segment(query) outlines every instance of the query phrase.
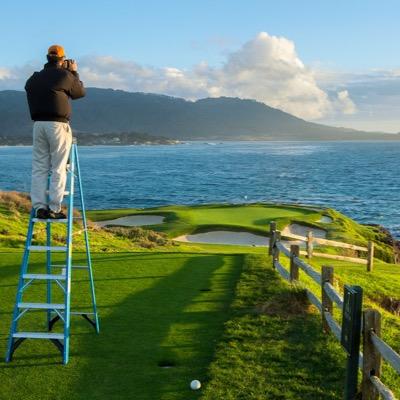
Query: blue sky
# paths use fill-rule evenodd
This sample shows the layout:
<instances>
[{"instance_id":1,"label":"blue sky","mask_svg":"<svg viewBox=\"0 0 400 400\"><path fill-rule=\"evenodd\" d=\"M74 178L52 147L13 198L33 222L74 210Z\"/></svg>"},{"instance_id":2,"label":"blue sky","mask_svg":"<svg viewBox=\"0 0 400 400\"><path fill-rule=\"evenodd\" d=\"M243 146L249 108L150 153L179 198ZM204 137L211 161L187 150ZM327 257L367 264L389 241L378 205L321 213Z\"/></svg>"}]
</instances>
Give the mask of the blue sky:
<instances>
[{"instance_id":1,"label":"blue sky","mask_svg":"<svg viewBox=\"0 0 400 400\"><path fill-rule=\"evenodd\" d=\"M366 0L338 1L295 1L244 1L208 0L196 1L190 0L148 1L75 1L61 2L40 1L8 1L2 4L2 22L0 26L0 64L11 66L35 59L45 50L48 44L58 42L65 45L71 56L77 57L89 54L111 55L135 60L142 63L160 66L171 65L187 67L205 58L211 63L221 62L223 49L236 47L262 30L274 35L287 37L295 42L299 54L306 63L319 62L340 68L389 68L398 66L400 47L400 3L396 1L370 1Z\"/></svg>"},{"instance_id":2,"label":"blue sky","mask_svg":"<svg viewBox=\"0 0 400 400\"><path fill-rule=\"evenodd\" d=\"M329 98L330 105L325 111L305 112L285 103L283 88L280 100L272 99L272 105L306 118L355 127L377 129L381 126L390 131L397 131L398 110L397 74L399 70L400 38L400 1L343 1L257 1L193 0L145 1L70 1L66 2L44 1L8 1L2 5L2 22L0 26L0 89L21 88L25 73L40 66L48 46L55 42L65 46L68 56L76 58L85 69L88 82L97 86L112 87L135 91L159 91L192 99L208 95L218 94L251 97L266 102L271 98L255 94L253 89L241 92L226 85L227 79L236 79L238 75L225 75L224 79L215 77L231 67L230 55L243 50L236 58L246 56L246 43L258 52L260 43L254 42L262 31L270 36L264 38L264 51L273 41L274 37L282 38L294 44L293 62L297 57L313 74L316 84ZM165 67L184 71L184 80L199 81L199 87L208 86L206 91L183 85L183 77L162 86L159 82L165 78ZM138 69L150 68L153 80L140 87L137 80L127 82L127 76L137 73ZM378 115L373 116L377 109L366 100L375 81L377 89L374 101L385 105ZM195 68L202 63L207 63L207 83L203 80L205 72L201 71L201 81ZM388 78L392 87L391 94L382 99L382 82L387 91ZM340 112L338 105L344 99L346 112ZM98 58L103 66L101 70L94 65ZM264 57L253 62L270 62ZM259 71L254 74L254 79L260 79ZM312 79L301 74L300 79ZM111 64L116 70L115 74L110 69ZM353 102L355 107L351 109L349 101ZM288 45L282 42L277 48ZM266 84L265 91L272 88ZM269 64L263 70L268 72Z\"/></svg>"}]
</instances>

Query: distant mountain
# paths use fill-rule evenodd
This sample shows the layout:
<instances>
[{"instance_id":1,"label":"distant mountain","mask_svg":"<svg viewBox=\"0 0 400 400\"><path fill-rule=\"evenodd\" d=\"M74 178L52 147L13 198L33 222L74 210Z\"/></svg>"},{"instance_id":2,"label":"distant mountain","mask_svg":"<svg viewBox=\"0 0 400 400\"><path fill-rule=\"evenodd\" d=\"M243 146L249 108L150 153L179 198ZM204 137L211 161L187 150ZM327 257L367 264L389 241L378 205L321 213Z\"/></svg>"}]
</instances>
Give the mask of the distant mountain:
<instances>
[{"instance_id":1,"label":"distant mountain","mask_svg":"<svg viewBox=\"0 0 400 400\"><path fill-rule=\"evenodd\" d=\"M202 99L194 102L162 95L141 93L132 93L119 90L88 88L86 97L73 103L72 127L81 133L111 134L134 131L173 139L188 140L204 139L259 140L399 140L400 135L385 134L380 132L365 132L344 128L339 128L308 122L289 114L256 101L225 97ZM24 91L0 91L0 136L30 136L31 125Z\"/></svg>"}]
</instances>

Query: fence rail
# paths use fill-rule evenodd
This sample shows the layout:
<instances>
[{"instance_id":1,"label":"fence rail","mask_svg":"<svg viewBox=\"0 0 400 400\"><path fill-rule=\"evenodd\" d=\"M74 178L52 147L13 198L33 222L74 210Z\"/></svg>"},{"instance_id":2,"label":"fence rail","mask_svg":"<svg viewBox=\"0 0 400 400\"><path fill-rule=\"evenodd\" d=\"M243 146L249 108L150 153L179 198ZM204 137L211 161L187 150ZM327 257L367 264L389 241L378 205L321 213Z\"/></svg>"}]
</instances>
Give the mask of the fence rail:
<instances>
[{"instance_id":1,"label":"fence rail","mask_svg":"<svg viewBox=\"0 0 400 400\"><path fill-rule=\"evenodd\" d=\"M299 252L302 255L306 255L310 260L313 256L346 261L362 264L367 266L367 271L372 271L373 267L374 245L372 241L369 242L367 247L350 244L332 240L330 240L313 236L311 229L306 236L303 236L290 233L286 233L283 235L285 239L293 239L305 242L307 250ZM353 250L367 253L366 258L345 256L325 253L317 252L314 251L314 244L323 245L333 247ZM275 229L276 231L276 225L274 225Z\"/></svg>"},{"instance_id":2,"label":"fence rail","mask_svg":"<svg viewBox=\"0 0 400 400\"><path fill-rule=\"evenodd\" d=\"M312 266L300 258L301 253L298 245L291 245L290 250L280 241L281 233L276 230L276 223L270 223L270 240L269 253L272 257L273 266L285 280L295 284L299 279L299 268L303 271L321 287L321 301L311 290L305 288L309 301L321 312L323 329L327 332L331 331L337 339L341 341L342 328L333 316L333 303L343 312L344 302L342 295L333 287L334 277L334 268L327 266L322 267L322 273L315 271ZM384 399L397 400L392 392L381 380L381 360L385 360L400 375L400 355L381 339L381 318L378 310L364 310L361 330L363 350L358 356L358 365L363 374L361 389L363 399L372 400L378 400L380 396ZM368 251L368 255L373 257L373 244L370 243L366 249L359 246L345 247L363 251ZM285 268L280 261L281 254L290 259L290 271ZM312 239L327 244L332 242L336 244L341 243L317 238ZM302 240L307 238L296 235L289 235L294 238ZM311 246L307 246L307 253L312 252L312 240ZM353 258L341 256L340 259L353 260ZM363 260L368 265L372 266L372 262L368 260Z\"/></svg>"},{"instance_id":3,"label":"fence rail","mask_svg":"<svg viewBox=\"0 0 400 400\"><path fill-rule=\"evenodd\" d=\"M330 240L313 236L313 242L333 247L336 247L350 249L354 250L367 252L369 248L360 246L337 241ZM285 233L283 237L293 239L300 240L306 242L309 236L305 236L297 235L289 233Z\"/></svg>"}]
</instances>

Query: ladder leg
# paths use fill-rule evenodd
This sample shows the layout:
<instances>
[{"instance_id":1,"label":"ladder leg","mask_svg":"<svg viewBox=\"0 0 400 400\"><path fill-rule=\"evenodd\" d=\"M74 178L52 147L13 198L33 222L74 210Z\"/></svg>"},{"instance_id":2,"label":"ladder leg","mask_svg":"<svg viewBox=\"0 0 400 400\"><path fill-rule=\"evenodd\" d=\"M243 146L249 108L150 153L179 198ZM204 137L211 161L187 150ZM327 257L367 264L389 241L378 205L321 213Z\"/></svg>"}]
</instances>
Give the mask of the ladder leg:
<instances>
[{"instance_id":1,"label":"ladder leg","mask_svg":"<svg viewBox=\"0 0 400 400\"><path fill-rule=\"evenodd\" d=\"M13 353L17 346L13 336L17 329L18 323L18 319L19 310L18 305L21 301L23 293L23 288L24 284L23 275L27 270L28 263L30 251L29 252L29 247L31 244L33 232L34 223L32 220L35 215L35 211L36 210L32 209L30 215L28 230L27 235L21 268L18 286L16 297L16 302L14 308L11 325L6 357L6 362L11 361Z\"/></svg>"},{"instance_id":2,"label":"ladder leg","mask_svg":"<svg viewBox=\"0 0 400 400\"><path fill-rule=\"evenodd\" d=\"M73 205L74 193L75 153L74 149L76 145L72 144L70 155L70 168L68 173L69 177L69 186L68 209L67 216L68 220L67 225L67 236L66 269L66 279L65 302L64 340L63 355L63 363L67 364L69 359L70 313L71 282L72 264L72 241L73 219Z\"/></svg>"},{"instance_id":3,"label":"ladder leg","mask_svg":"<svg viewBox=\"0 0 400 400\"><path fill-rule=\"evenodd\" d=\"M81 205L82 220L84 232L86 255L88 270L90 286L92 303L93 312L95 319L94 323L97 334L100 330L99 321L96 302L96 297L94 283L92 266L90 248L89 238L87 226L86 213L82 184L77 146L74 144L74 153L76 165L78 185L79 189L79 197Z\"/></svg>"},{"instance_id":4,"label":"ladder leg","mask_svg":"<svg viewBox=\"0 0 400 400\"><path fill-rule=\"evenodd\" d=\"M49 276L52 272L51 267L51 251L47 249L46 256L46 272ZM51 223L47 221L46 226L46 244L50 249L51 243ZM47 295L46 297L47 303L51 303L52 293L51 295L52 287L51 282L52 282L49 278L47 281ZM47 328L50 332L51 329L52 311L51 309L47 310Z\"/></svg>"}]
</instances>

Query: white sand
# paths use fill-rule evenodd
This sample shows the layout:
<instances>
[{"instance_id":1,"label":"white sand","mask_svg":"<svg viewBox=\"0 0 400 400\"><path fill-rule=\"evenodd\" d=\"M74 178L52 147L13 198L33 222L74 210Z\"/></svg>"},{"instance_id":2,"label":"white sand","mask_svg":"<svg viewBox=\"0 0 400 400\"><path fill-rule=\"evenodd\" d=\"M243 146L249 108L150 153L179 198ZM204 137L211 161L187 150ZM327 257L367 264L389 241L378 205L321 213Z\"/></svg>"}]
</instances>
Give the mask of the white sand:
<instances>
[{"instance_id":1,"label":"white sand","mask_svg":"<svg viewBox=\"0 0 400 400\"><path fill-rule=\"evenodd\" d=\"M102 227L107 226L137 226L154 225L163 223L165 217L156 215L134 215L130 216L121 217L116 219L104 221L99 221L95 222L97 225Z\"/></svg>"},{"instance_id":2,"label":"white sand","mask_svg":"<svg viewBox=\"0 0 400 400\"><path fill-rule=\"evenodd\" d=\"M312 231L314 237L322 238L326 238L326 231L322 229L314 228L298 224L290 224L290 225L284 228L281 233L283 237L287 234L291 235L290 234L302 236L307 236L308 231Z\"/></svg>"},{"instance_id":3,"label":"white sand","mask_svg":"<svg viewBox=\"0 0 400 400\"><path fill-rule=\"evenodd\" d=\"M269 239L267 237L247 232L229 231L212 231L208 232L200 233L188 235L183 235L173 239L176 241L187 242L201 243L218 244L236 245L253 246L268 246Z\"/></svg>"},{"instance_id":4,"label":"white sand","mask_svg":"<svg viewBox=\"0 0 400 400\"><path fill-rule=\"evenodd\" d=\"M333 221L333 219L331 217L327 216L322 216L320 220L317 222L326 223L332 223Z\"/></svg>"}]
</instances>

